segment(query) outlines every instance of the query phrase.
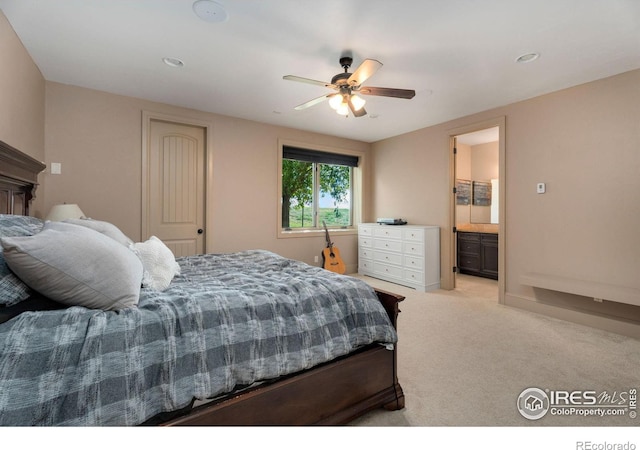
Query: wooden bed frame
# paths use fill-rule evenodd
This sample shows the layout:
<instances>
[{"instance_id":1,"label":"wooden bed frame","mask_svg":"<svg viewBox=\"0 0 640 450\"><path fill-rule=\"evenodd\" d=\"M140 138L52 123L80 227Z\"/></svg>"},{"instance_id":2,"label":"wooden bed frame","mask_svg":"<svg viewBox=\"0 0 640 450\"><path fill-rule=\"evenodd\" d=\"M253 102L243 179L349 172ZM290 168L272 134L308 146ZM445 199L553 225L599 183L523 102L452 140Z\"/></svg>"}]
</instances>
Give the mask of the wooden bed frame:
<instances>
[{"instance_id":1,"label":"wooden bed frame","mask_svg":"<svg viewBox=\"0 0 640 450\"><path fill-rule=\"evenodd\" d=\"M345 424L371 410L383 407L389 410L404 409L404 394L398 381L397 368L397 344L392 351L378 344L372 344L351 354L298 373L231 394L202 405L173 413L159 415L146 424L173 426L182 425L330 425ZM30 202L37 186L37 176L47 166L0 141L0 213L28 215ZM396 328L400 302L405 298L386 291L376 290L379 299L385 308L393 324Z\"/></svg>"}]
</instances>

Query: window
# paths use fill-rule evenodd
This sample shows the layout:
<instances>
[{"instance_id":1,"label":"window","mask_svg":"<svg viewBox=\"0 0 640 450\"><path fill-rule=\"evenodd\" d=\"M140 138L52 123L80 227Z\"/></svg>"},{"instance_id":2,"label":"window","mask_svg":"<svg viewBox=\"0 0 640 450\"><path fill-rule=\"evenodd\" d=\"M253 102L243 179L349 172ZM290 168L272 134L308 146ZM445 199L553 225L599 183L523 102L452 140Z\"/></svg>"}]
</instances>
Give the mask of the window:
<instances>
[{"instance_id":1,"label":"window","mask_svg":"<svg viewBox=\"0 0 640 450\"><path fill-rule=\"evenodd\" d=\"M282 149L281 217L281 229L287 231L322 229L324 221L328 227L341 228L351 227L354 222L354 168L358 167L359 157L354 155L327 152L284 145Z\"/></svg>"}]
</instances>

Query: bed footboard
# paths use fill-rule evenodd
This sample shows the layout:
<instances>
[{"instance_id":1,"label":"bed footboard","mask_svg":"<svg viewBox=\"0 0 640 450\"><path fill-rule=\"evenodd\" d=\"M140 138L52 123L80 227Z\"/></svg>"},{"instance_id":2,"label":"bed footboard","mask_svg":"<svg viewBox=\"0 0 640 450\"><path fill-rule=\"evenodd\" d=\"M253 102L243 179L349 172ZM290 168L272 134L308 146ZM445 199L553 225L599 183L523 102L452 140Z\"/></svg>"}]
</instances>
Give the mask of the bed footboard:
<instances>
[{"instance_id":1,"label":"bed footboard","mask_svg":"<svg viewBox=\"0 0 640 450\"><path fill-rule=\"evenodd\" d=\"M345 424L371 410L382 407L391 411L404 408L404 395L397 377L397 347L390 351L378 344L372 344L354 353L300 373L238 393L195 408L188 414L163 423L170 426L183 425L333 425ZM385 291L375 290L396 328L399 309L398 304L405 298Z\"/></svg>"}]
</instances>

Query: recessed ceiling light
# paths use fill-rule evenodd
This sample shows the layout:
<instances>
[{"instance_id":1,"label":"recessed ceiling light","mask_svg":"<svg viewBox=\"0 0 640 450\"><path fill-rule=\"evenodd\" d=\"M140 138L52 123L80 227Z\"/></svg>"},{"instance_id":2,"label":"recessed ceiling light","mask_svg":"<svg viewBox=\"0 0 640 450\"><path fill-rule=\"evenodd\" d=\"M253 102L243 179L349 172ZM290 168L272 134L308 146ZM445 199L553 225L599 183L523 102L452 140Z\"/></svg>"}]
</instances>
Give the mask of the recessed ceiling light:
<instances>
[{"instance_id":1,"label":"recessed ceiling light","mask_svg":"<svg viewBox=\"0 0 640 450\"><path fill-rule=\"evenodd\" d=\"M205 21L214 23L217 22L223 22L227 20L228 16L223 6L213 1L209 0L198 0L193 3L192 7L195 14L201 19Z\"/></svg>"},{"instance_id":2,"label":"recessed ceiling light","mask_svg":"<svg viewBox=\"0 0 640 450\"><path fill-rule=\"evenodd\" d=\"M162 59L165 64L172 67L182 67L184 66L184 62L178 58L166 57Z\"/></svg>"},{"instance_id":3,"label":"recessed ceiling light","mask_svg":"<svg viewBox=\"0 0 640 450\"><path fill-rule=\"evenodd\" d=\"M531 53L524 54L518 57L514 60L518 63L526 63L531 62L539 58L540 54L538 53L533 52Z\"/></svg>"}]
</instances>

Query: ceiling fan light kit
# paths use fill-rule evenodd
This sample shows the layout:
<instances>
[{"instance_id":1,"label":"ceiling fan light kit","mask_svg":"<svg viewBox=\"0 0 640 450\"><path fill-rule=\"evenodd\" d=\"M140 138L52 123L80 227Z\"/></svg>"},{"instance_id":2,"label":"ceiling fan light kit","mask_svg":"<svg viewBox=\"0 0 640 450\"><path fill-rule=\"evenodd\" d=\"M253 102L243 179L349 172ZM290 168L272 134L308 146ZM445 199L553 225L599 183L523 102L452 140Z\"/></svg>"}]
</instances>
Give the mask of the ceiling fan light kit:
<instances>
[{"instance_id":1,"label":"ceiling fan light kit","mask_svg":"<svg viewBox=\"0 0 640 450\"><path fill-rule=\"evenodd\" d=\"M367 114L364 108L366 101L357 94L380 96L409 99L415 96L415 90L377 87L365 87L361 85L376 72L383 65L379 61L366 58L352 74L348 71L354 59L345 56L340 58L339 62L344 69L344 73L335 74L330 83L286 74L283 79L328 87L338 92L336 93L322 96L311 100L295 107L296 110L302 110L329 99L329 105L340 115L348 116L350 111L356 117L361 117Z\"/></svg>"},{"instance_id":2,"label":"ceiling fan light kit","mask_svg":"<svg viewBox=\"0 0 640 450\"><path fill-rule=\"evenodd\" d=\"M348 115L350 108L349 103L351 102L354 112L359 112L364 106L366 102L364 99L355 94L334 94L330 96L329 103L330 107L334 109L338 115Z\"/></svg>"},{"instance_id":3,"label":"ceiling fan light kit","mask_svg":"<svg viewBox=\"0 0 640 450\"><path fill-rule=\"evenodd\" d=\"M337 110L339 106L343 103L343 97L339 94L331 94L329 100L329 104L332 109Z\"/></svg>"},{"instance_id":4,"label":"ceiling fan light kit","mask_svg":"<svg viewBox=\"0 0 640 450\"><path fill-rule=\"evenodd\" d=\"M366 100L365 100L361 97L355 94L352 94L350 98L350 99L353 104L355 110L359 110L364 107L365 103L366 105Z\"/></svg>"}]
</instances>

